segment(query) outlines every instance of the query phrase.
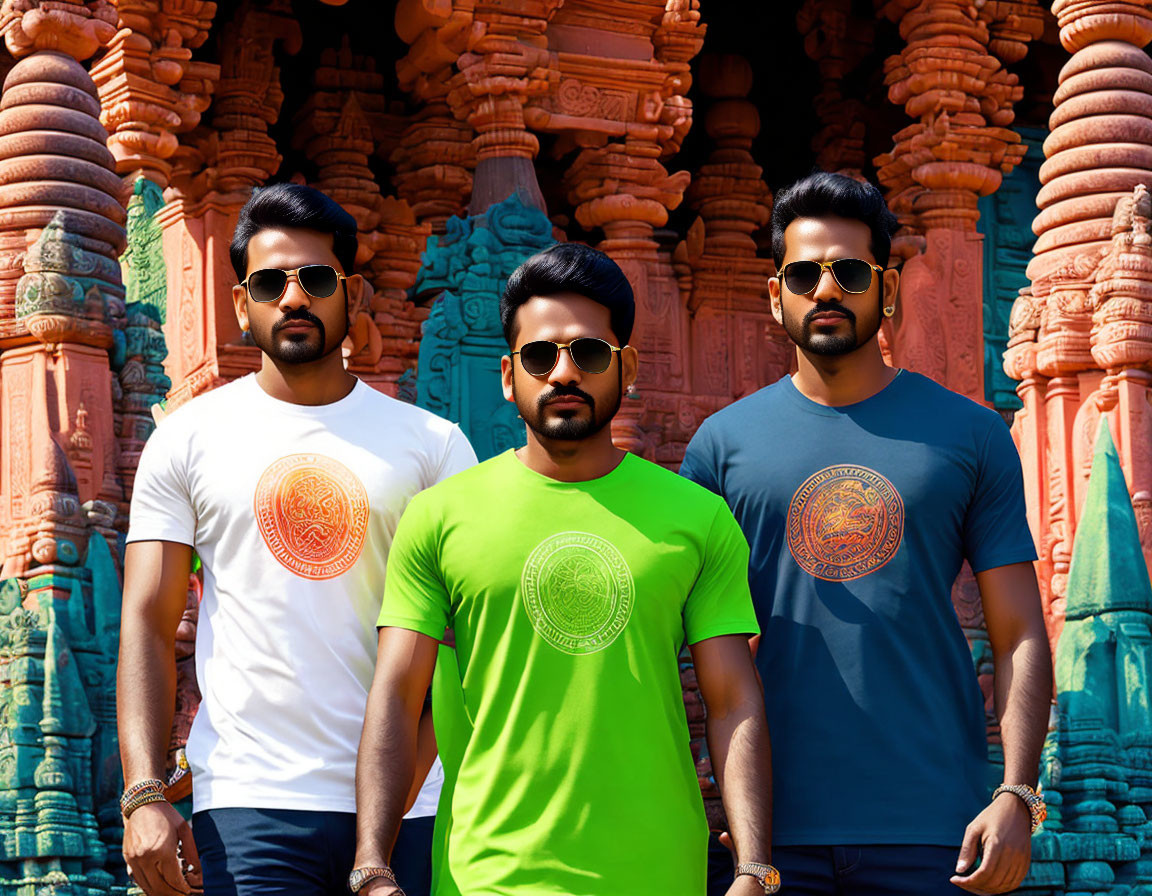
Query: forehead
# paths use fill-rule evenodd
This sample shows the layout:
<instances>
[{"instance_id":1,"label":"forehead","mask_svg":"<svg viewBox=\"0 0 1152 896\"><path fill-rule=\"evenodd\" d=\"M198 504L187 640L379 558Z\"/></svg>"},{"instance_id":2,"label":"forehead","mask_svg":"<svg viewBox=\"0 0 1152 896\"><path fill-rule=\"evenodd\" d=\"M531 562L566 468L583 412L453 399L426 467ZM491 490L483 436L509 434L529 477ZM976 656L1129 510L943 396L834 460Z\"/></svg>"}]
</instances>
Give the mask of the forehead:
<instances>
[{"instance_id":1,"label":"forehead","mask_svg":"<svg viewBox=\"0 0 1152 896\"><path fill-rule=\"evenodd\" d=\"M516 317L517 332L516 339L518 346L530 341L544 339L563 342L579 336L591 336L614 342L614 337L611 327L611 314L607 307L580 294L567 292L548 296L535 296L517 310Z\"/></svg>"},{"instance_id":2,"label":"forehead","mask_svg":"<svg viewBox=\"0 0 1152 896\"><path fill-rule=\"evenodd\" d=\"M830 260L843 257L853 257L875 262L871 247L871 233L869 227L861 221L833 216L823 217L798 217L790 223L784 232L785 250L785 261L801 260Z\"/></svg>"},{"instance_id":3,"label":"forehead","mask_svg":"<svg viewBox=\"0 0 1152 896\"><path fill-rule=\"evenodd\" d=\"M247 255L247 272L269 267L292 269L308 264L329 264L339 269L339 264L333 251L333 235L313 230L297 228L264 228L253 235L248 244Z\"/></svg>"}]
</instances>

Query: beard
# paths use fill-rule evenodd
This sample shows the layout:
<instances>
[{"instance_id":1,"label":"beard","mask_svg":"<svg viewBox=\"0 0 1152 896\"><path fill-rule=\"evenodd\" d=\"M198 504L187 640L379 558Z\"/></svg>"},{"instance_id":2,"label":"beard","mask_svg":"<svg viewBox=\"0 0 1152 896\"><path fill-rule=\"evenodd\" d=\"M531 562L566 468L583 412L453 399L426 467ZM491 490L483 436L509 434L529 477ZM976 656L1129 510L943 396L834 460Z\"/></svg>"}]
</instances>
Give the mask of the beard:
<instances>
[{"instance_id":1,"label":"beard","mask_svg":"<svg viewBox=\"0 0 1152 896\"><path fill-rule=\"evenodd\" d=\"M788 337L802 350L819 356L837 356L851 353L871 340L879 331L882 321L882 315L878 314L869 331L862 333L858 330L856 314L837 303L819 302L798 321L787 313L783 313L783 325ZM850 332L845 334L826 334L812 332L812 320L818 313L834 311L843 315L850 327Z\"/></svg>"},{"instance_id":2,"label":"beard","mask_svg":"<svg viewBox=\"0 0 1152 896\"><path fill-rule=\"evenodd\" d=\"M348 332L350 323L346 317L345 331L336 342L334 347L329 346L325 326L322 320L304 307L285 314L266 334L254 328L250 331L252 340L261 351L277 362L292 365L312 363L324 357L340 345ZM281 331L287 323L305 320L315 326L315 331L307 331L282 336Z\"/></svg>"},{"instance_id":3,"label":"beard","mask_svg":"<svg viewBox=\"0 0 1152 896\"><path fill-rule=\"evenodd\" d=\"M558 441L583 441L597 434L609 424L619 410L622 399L622 373L618 371L618 387L614 402L598 410L595 398L574 386L555 386L542 393L531 405L517 394L514 379L512 385L513 397L520 415L528 427L541 438ZM564 416L547 416L547 403L562 396L576 397L586 402L590 411L586 416L579 410L558 412Z\"/></svg>"}]
</instances>

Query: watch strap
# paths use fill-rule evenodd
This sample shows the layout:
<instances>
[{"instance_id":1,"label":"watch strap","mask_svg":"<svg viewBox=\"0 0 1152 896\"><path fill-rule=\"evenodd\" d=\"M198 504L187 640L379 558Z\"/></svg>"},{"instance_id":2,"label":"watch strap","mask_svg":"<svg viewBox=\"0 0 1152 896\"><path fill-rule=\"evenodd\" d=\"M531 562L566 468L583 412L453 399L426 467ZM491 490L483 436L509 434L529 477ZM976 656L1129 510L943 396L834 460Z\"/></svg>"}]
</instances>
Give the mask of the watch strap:
<instances>
[{"instance_id":1,"label":"watch strap","mask_svg":"<svg viewBox=\"0 0 1152 896\"><path fill-rule=\"evenodd\" d=\"M1047 817L1047 807L1043 797L1029 786L1024 784L1012 785L1002 784L994 790L992 797L993 802L1001 793L1011 793L1021 800L1029 811L1031 819L1031 832L1035 833Z\"/></svg>"},{"instance_id":2,"label":"watch strap","mask_svg":"<svg viewBox=\"0 0 1152 896\"><path fill-rule=\"evenodd\" d=\"M365 866L354 869L349 876L348 885L352 893L357 893L372 881L382 878L386 879L393 884L397 884L395 875L391 868L385 865L379 866Z\"/></svg>"},{"instance_id":3,"label":"watch strap","mask_svg":"<svg viewBox=\"0 0 1152 896\"><path fill-rule=\"evenodd\" d=\"M779 872L771 864L751 862L737 864L735 876L752 876L756 878L763 888L765 894L775 894L780 890L781 882Z\"/></svg>"}]
</instances>

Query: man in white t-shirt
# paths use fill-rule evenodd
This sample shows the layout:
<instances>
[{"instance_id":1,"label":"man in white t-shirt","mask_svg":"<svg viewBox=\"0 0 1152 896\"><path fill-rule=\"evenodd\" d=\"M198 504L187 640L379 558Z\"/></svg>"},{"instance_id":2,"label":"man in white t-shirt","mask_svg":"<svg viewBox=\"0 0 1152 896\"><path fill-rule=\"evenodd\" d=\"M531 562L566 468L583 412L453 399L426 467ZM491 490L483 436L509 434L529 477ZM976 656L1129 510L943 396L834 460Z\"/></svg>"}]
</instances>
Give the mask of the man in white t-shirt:
<instances>
[{"instance_id":1,"label":"man in white t-shirt","mask_svg":"<svg viewBox=\"0 0 1152 896\"><path fill-rule=\"evenodd\" d=\"M376 655L376 619L393 532L404 508L416 493L475 463L475 454L456 425L377 392L346 371L340 347L367 285L351 271L357 248L356 221L333 200L308 187L286 183L259 190L242 210L230 250L239 283L232 291L238 322L263 353L260 371L197 398L167 417L148 440L135 481L127 546L118 686L119 735L126 788L124 854L132 877L151 896L205 891L211 896L333 896L344 893L355 844L354 764ZM190 827L163 797L162 781L175 690L174 638L183 609L193 548L203 564L204 589L196 642L197 679L203 697L186 749L193 776L193 819ZM436 793L410 796L426 814ZM439 788L435 770L424 790Z\"/></svg>"}]
</instances>

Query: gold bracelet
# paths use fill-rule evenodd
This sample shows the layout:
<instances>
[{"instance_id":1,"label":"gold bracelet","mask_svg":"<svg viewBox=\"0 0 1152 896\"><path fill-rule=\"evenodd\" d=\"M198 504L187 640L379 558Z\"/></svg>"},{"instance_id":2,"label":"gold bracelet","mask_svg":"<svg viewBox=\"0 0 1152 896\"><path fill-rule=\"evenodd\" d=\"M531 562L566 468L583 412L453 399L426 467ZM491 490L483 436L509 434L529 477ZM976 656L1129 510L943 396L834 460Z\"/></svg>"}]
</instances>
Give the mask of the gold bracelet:
<instances>
[{"instance_id":1,"label":"gold bracelet","mask_svg":"<svg viewBox=\"0 0 1152 896\"><path fill-rule=\"evenodd\" d=\"M165 801L164 784L160 779L151 778L140 781L125 790L120 799L120 805L122 816L126 819L140 806L153 802Z\"/></svg>"}]
</instances>

